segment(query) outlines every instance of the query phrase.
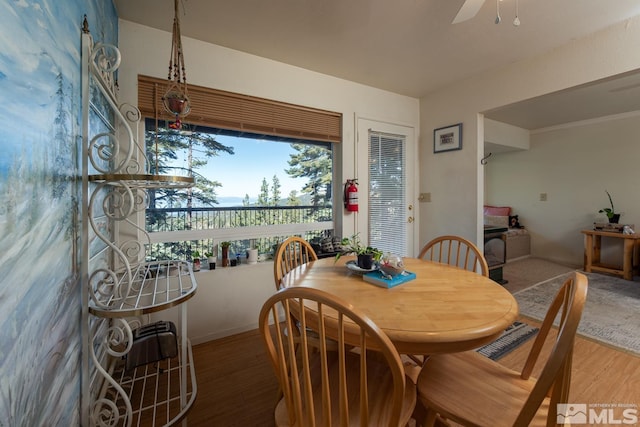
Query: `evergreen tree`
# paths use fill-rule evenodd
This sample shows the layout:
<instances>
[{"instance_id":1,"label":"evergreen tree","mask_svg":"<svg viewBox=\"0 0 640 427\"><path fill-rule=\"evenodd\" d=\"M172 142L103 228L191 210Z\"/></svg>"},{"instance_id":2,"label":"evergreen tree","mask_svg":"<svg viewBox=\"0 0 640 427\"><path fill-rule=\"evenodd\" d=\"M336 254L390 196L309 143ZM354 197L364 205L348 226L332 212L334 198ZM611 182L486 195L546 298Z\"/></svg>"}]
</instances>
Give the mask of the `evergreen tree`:
<instances>
[{"instance_id":1,"label":"evergreen tree","mask_svg":"<svg viewBox=\"0 0 640 427\"><path fill-rule=\"evenodd\" d=\"M264 207L268 206L269 198L269 187L266 178L263 178L261 187L256 206ZM267 220L268 218L265 210L261 210L256 213L256 225L266 225L268 224Z\"/></svg>"},{"instance_id":2,"label":"evergreen tree","mask_svg":"<svg viewBox=\"0 0 640 427\"><path fill-rule=\"evenodd\" d=\"M279 203L281 197L281 193L280 190L281 186L279 178L275 174L272 179L271 194L271 201L270 205L273 206L277 206Z\"/></svg>"},{"instance_id":3,"label":"evergreen tree","mask_svg":"<svg viewBox=\"0 0 640 427\"><path fill-rule=\"evenodd\" d=\"M171 198L174 205L179 201L185 204L191 199L191 203L197 206L211 206L217 203L215 188L221 186L220 182L210 180L196 171L207 164L207 158L219 156L223 152L233 155L234 151L233 147L226 146L216 141L215 136L202 132L182 132L174 129L160 128L157 133L152 129L146 131L147 154L151 173L174 175L184 174L185 170L181 172L169 167L170 162L177 160L179 151L187 150L188 156L188 163L184 169L194 176L194 187L189 191L172 191L156 190L155 196L150 202L150 207L160 207Z\"/></svg>"},{"instance_id":4,"label":"evergreen tree","mask_svg":"<svg viewBox=\"0 0 640 427\"><path fill-rule=\"evenodd\" d=\"M298 206L301 204L300 200L297 196L297 192L296 190L292 190L289 195L287 199L287 206Z\"/></svg>"},{"instance_id":5,"label":"evergreen tree","mask_svg":"<svg viewBox=\"0 0 640 427\"><path fill-rule=\"evenodd\" d=\"M154 129L153 122L148 120L145 138L150 174L182 175L191 174L194 178L194 186L186 189L167 188L151 189L148 192L150 208L212 206L218 203L216 196L216 188L221 186L220 182L207 179L196 171L207 164L207 159L225 153L233 155L234 149L216 141L215 136L210 133L182 131L166 128ZM187 165L182 169L168 166L178 158L178 152L187 151ZM164 220L167 214L157 214L147 211L147 226L152 226Z\"/></svg>"},{"instance_id":6,"label":"evergreen tree","mask_svg":"<svg viewBox=\"0 0 640 427\"><path fill-rule=\"evenodd\" d=\"M267 181L266 178L263 178L260 191L257 202L257 206L269 206L269 186Z\"/></svg>"},{"instance_id":7,"label":"evergreen tree","mask_svg":"<svg viewBox=\"0 0 640 427\"><path fill-rule=\"evenodd\" d=\"M332 180L331 155L331 150L327 147L320 145L298 144L292 144L292 148L299 153L289 155L291 158L288 162L290 168L286 169L286 173L293 177L304 177L309 179L303 188L301 192L311 195L311 205L318 207L330 205L331 199L331 192L330 188Z\"/></svg>"}]
</instances>

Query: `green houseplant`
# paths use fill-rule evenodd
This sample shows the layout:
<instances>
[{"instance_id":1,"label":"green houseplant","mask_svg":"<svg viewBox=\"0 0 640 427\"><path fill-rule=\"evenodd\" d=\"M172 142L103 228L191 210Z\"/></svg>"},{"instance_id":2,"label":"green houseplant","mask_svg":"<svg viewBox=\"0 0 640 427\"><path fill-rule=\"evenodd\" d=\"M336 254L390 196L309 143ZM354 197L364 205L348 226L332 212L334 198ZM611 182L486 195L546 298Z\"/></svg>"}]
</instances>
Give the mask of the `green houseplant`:
<instances>
[{"instance_id":1,"label":"green houseplant","mask_svg":"<svg viewBox=\"0 0 640 427\"><path fill-rule=\"evenodd\" d=\"M371 269L374 262L379 262L384 252L370 246L365 246L360 240L358 232L350 237L344 237L341 241L342 250L336 254L335 261L338 261L342 255L353 254L357 255L357 262L359 267L365 269Z\"/></svg>"},{"instance_id":2,"label":"green houseplant","mask_svg":"<svg viewBox=\"0 0 640 427\"><path fill-rule=\"evenodd\" d=\"M215 269L216 259L216 258L213 251L208 251L203 254L207 257L207 260L209 265L209 269L211 270Z\"/></svg>"},{"instance_id":3,"label":"green houseplant","mask_svg":"<svg viewBox=\"0 0 640 427\"><path fill-rule=\"evenodd\" d=\"M599 213L605 213L609 221L609 223L618 223L620 216L620 214L616 213L615 210L610 193L606 190L605 191L608 197L610 204L610 208L604 208L599 210Z\"/></svg>"}]
</instances>

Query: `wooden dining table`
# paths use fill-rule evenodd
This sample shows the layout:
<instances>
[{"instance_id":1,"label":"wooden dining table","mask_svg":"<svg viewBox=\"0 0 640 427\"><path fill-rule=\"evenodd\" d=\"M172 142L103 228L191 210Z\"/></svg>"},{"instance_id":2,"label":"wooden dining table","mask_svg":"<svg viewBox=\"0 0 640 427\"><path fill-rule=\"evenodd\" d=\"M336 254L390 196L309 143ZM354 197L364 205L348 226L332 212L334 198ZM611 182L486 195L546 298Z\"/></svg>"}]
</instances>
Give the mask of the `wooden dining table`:
<instances>
[{"instance_id":1,"label":"wooden dining table","mask_svg":"<svg viewBox=\"0 0 640 427\"><path fill-rule=\"evenodd\" d=\"M282 287L306 286L323 290L351 304L365 314L386 333L400 353L425 355L456 352L475 349L496 339L518 316L518 305L512 294L499 284L488 278L479 274L447 265L413 258L403 258L405 270L417 274L415 279L391 288L380 287L364 281L361 273L347 267L346 262L355 258L342 256L337 262L332 258L324 258L296 267L282 278ZM324 310L325 319L333 317L328 324L336 324L336 313ZM344 341L354 346L358 345L357 337L347 335ZM313 311L318 309L311 303L305 308ZM327 325L327 334L331 336L331 328Z\"/></svg>"}]
</instances>

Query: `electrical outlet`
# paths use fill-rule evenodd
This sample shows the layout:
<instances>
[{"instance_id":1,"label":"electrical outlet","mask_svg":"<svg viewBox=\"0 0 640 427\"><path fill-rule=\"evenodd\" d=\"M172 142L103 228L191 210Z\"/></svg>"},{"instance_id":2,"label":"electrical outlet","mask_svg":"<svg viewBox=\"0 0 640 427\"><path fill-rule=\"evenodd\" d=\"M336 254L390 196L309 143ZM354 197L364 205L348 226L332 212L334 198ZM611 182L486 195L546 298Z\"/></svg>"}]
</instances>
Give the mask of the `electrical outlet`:
<instances>
[{"instance_id":1,"label":"electrical outlet","mask_svg":"<svg viewBox=\"0 0 640 427\"><path fill-rule=\"evenodd\" d=\"M419 197L419 201L422 202L431 202L431 193L420 193Z\"/></svg>"},{"instance_id":2,"label":"electrical outlet","mask_svg":"<svg viewBox=\"0 0 640 427\"><path fill-rule=\"evenodd\" d=\"M547 193L540 193L539 200L542 201L547 201Z\"/></svg>"}]
</instances>

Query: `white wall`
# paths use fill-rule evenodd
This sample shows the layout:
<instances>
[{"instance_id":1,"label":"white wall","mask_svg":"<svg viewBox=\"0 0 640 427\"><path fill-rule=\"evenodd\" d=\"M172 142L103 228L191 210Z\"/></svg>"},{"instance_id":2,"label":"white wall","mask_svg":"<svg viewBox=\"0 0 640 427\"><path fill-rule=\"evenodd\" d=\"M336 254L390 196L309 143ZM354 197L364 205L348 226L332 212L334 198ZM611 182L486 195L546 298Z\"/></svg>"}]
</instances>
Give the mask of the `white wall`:
<instances>
[{"instance_id":1,"label":"white wall","mask_svg":"<svg viewBox=\"0 0 640 427\"><path fill-rule=\"evenodd\" d=\"M419 193L430 192L432 203L421 203L420 218L420 241L425 242L440 234L457 233L480 242L482 237L483 171L480 160L483 156L484 129L481 112L509 104L610 76L640 68L640 51L637 47L637 42L640 38L640 18L634 18L583 39L576 40L563 47L539 57L513 64L500 70L494 70L444 88L421 99L421 119L420 162L421 176ZM459 151L433 154L433 129L463 122L463 149ZM563 236L555 236L550 243L564 245Z\"/></svg>"},{"instance_id":2,"label":"white wall","mask_svg":"<svg viewBox=\"0 0 640 427\"><path fill-rule=\"evenodd\" d=\"M258 327L258 315L265 300L275 292L275 286L273 276L273 264L269 262L261 262L255 265L241 264L240 266L223 268L219 267L215 270L203 270L194 273L198 288L194 297L187 302L187 334L193 345L254 329ZM171 320L178 324L181 312L181 306L173 308L170 312L161 312L154 314L153 319Z\"/></svg>"},{"instance_id":3,"label":"white wall","mask_svg":"<svg viewBox=\"0 0 640 427\"><path fill-rule=\"evenodd\" d=\"M188 83L343 113L343 142L339 148L337 181L342 183L345 177L355 177L355 116L413 127L417 138L419 134L419 100L373 88L218 46L183 37L183 44ZM189 304L190 327L189 337L194 340L255 328L257 324L258 308L275 289L271 271L272 265L269 261L263 266L257 266L196 274L199 290ZM137 74L143 74L163 78L167 73L171 41L171 34L127 21L119 20L119 46L122 56L122 64L119 70L120 101L137 104ZM342 235L351 235L356 228L357 214L349 214L338 220ZM264 274L256 275L252 273L265 268Z\"/></svg>"},{"instance_id":4,"label":"white wall","mask_svg":"<svg viewBox=\"0 0 640 427\"><path fill-rule=\"evenodd\" d=\"M530 132L526 129L521 128L486 118L484 120L484 152L485 156L491 153L502 152L516 150L525 150L529 149L530 143Z\"/></svg>"},{"instance_id":5,"label":"white wall","mask_svg":"<svg viewBox=\"0 0 640 427\"><path fill-rule=\"evenodd\" d=\"M622 212L621 223L640 225L640 170L637 166L637 161L640 157L640 113L633 115L612 117L607 120L578 123L531 134L530 150L497 154L492 156L485 167L487 199L491 204L511 206L531 235L531 255L579 266L583 265L584 237L579 230L593 228L593 222L607 222L606 217L597 211L610 205L605 190L609 191L617 211ZM609 249L608 259L621 265L620 253ZM547 193L547 201L540 201L540 193ZM611 244L611 249L620 250L618 242Z\"/></svg>"}]
</instances>

